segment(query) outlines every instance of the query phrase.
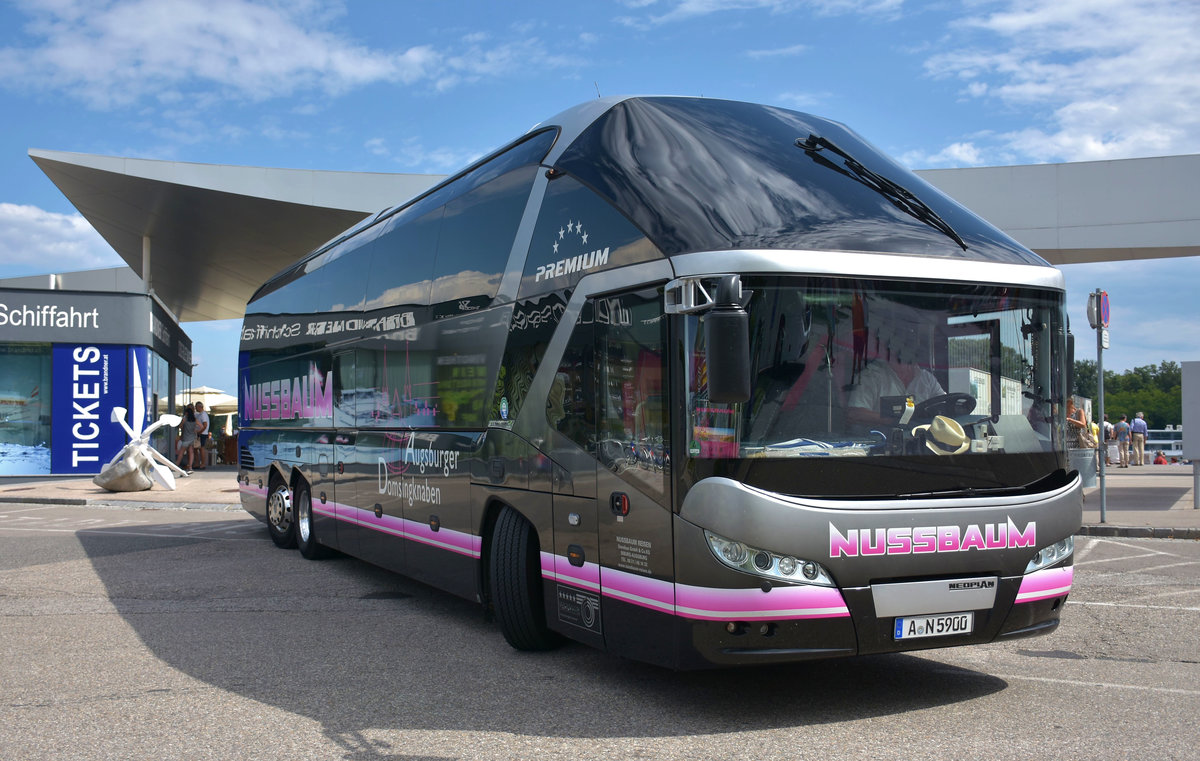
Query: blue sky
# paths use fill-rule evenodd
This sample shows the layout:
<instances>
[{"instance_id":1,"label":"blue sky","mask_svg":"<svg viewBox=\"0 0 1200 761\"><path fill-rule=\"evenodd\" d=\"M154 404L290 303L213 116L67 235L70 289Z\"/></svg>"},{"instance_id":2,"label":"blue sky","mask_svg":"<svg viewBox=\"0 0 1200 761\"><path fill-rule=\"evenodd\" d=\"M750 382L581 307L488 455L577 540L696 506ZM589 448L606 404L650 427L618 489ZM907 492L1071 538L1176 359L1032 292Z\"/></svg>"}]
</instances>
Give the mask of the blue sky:
<instances>
[{"instance_id":1,"label":"blue sky","mask_svg":"<svg viewBox=\"0 0 1200 761\"><path fill-rule=\"evenodd\" d=\"M631 0L572 2L414 2L311 0L9 0L0 6L0 277L78 270L123 264L26 155L29 148L196 162L355 171L449 173L565 108L603 93L700 95L776 104L843 121L913 169L1092 160L1200 153L1200 4L1193 0ZM1095 358L1093 337L1082 314L1087 293L1100 286L1112 294L1113 348L1104 355L1108 370L1200 358L1195 284L1200 281L1200 257L1149 262L1065 267L1080 358ZM227 321L184 325L195 341L196 385L235 388L236 326Z\"/></svg>"}]
</instances>

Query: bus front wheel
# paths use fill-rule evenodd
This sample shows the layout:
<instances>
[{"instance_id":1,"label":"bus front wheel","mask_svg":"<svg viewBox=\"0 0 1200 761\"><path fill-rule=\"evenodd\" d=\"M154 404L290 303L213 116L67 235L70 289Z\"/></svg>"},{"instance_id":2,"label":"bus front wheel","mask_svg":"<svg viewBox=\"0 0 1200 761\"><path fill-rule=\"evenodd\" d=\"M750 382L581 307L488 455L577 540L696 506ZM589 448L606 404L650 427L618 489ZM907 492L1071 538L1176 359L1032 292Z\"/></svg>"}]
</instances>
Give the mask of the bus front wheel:
<instances>
[{"instance_id":1,"label":"bus front wheel","mask_svg":"<svg viewBox=\"0 0 1200 761\"><path fill-rule=\"evenodd\" d=\"M561 643L561 637L547 627L542 590L539 549L534 530L521 514L509 506L504 506L499 513L493 532L489 562L490 595L502 633L510 645L518 650L535 651L551 649Z\"/></svg>"},{"instance_id":2,"label":"bus front wheel","mask_svg":"<svg viewBox=\"0 0 1200 761\"><path fill-rule=\"evenodd\" d=\"M278 547L288 549L296 546L296 534L293 505L292 493L288 486L281 481L276 481L272 487L268 497L267 512L267 524L269 533L272 540Z\"/></svg>"}]
</instances>

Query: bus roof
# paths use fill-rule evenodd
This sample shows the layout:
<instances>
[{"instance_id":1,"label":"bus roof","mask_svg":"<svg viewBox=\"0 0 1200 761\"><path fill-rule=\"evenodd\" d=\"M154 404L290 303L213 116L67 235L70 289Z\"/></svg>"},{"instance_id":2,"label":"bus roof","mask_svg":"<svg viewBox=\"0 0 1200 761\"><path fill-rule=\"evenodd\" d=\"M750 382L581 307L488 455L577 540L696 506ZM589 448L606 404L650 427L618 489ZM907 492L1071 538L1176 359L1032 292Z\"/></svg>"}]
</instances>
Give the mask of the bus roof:
<instances>
[{"instance_id":1,"label":"bus roof","mask_svg":"<svg viewBox=\"0 0 1200 761\"><path fill-rule=\"evenodd\" d=\"M559 115L564 134L547 159L555 168L584 182L635 222L666 255L734 249L795 249L908 254L1040 265L1047 262L888 157L840 123L783 108L715 99L674 97L640 97L583 105Z\"/></svg>"},{"instance_id":2,"label":"bus roof","mask_svg":"<svg viewBox=\"0 0 1200 761\"><path fill-rule=\"evenodd\" d=\"M471 189L519 145L552 129L559 135L540 162L556 176L570 175L593 190L638 227L664 256L727 250L794 250L896 254L1049 267L1045 261L890 158L841 123L774 106L705 98L655 96L603 98L568 109L418 196L363 220L265 283L251 301L305 272L313 258L359 235L414 204L445 202Z\"/></svg>"}]
</instances>

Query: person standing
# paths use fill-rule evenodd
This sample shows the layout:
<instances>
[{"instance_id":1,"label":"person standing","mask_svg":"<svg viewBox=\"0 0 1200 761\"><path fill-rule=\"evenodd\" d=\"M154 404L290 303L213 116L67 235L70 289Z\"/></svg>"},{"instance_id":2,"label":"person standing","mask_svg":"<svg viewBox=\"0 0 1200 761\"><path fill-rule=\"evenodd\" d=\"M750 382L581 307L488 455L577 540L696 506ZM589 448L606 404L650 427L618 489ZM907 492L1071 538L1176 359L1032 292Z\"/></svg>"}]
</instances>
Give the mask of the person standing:
<instances>
[{"instance_id":1,"label":"person standing","mask_svg":"<svg viewBox=\"0 0 1200 761\"><path fill-rule=\"evenodd\" d=\"M1139 411L1130 425L1132 437L1132 445L1133 449L1131 459L1134 465L1140 466L1145 464L1145 447L1148 431L1148 425L1144 418L1144 413Z\"/></svg>"},{"instance_id":2,"label":"person standing","mask_svg":"<svg viewBox=\"0 0 1200 761\"><path fill-rule=\"evenodd\" d=\"M1119 459L1119 468L1125 468L1129 467L1129 460L1130 456L1129 449L1131 438L1131 431L1126 415L1121 415L1118 422L1115 426L1115 432L1117 439Z\"/></svg>"},{"instance_id":3,"label":"person standing","mask_svg":"<svg viewBox=\"0 0 1200 761\"><path fill-rule=\"evenodd\" d=\"M1114 426L1109 420L1107 413L1103 417L1103 442L1105 454L1105 465L1113 465L1113 456L1115 448L1115 433Z\"/></svg>"},{"instance_id":4,"label":"person standing","mask_svg":"<svg viewBox=\"0 0 1200 761\"><path fill-rule=\"evenodd\" d=\"M183 461L186 455L187 465L185 469L189 472L193 469L193 462L196 440L196 419L193 406L189 404L185 408L180 428L180 438L177 444L177 450L176 465L183 468Z\"/></svg>"},{"instance_id":5,"label":"person standing","mask_svg":"<svg viewBox=\"0 0 1200 761\"><path fill-rule=\"evenodd\" d=\"M205 469L207 446L209 435L209 416L205 411L204 406L202 402L195 402L196 432L199 461L195 469L200 470Z\"/></svg>"},{"instance_id":6,"label":"person standing","mask_svg":"<svg viewBox=\"0 0 1200 761\"><path fill-rule=\"evenodd\" d=\"M1087 430L1088 426L1082 409L1077 407L1073 398L1068 398L1066 412L1068 431L1068 445L1072 448L1085 448L1089 447Z\"/></svg>"}]
</instances>

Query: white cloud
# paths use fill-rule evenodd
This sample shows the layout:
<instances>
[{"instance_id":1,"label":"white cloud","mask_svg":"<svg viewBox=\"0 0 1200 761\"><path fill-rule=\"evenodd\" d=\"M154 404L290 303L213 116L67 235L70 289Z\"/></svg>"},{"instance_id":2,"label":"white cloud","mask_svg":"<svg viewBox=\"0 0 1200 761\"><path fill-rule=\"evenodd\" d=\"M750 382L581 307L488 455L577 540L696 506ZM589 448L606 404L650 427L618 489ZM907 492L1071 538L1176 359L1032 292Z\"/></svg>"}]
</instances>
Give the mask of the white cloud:
<instances>
[{"instance_id":1,"label":"white cloud","mask_svg":"<svg viewBox=\"0 0 1200 761\"><path fill-rule=\"evenodd\" d=\"M623 16L616 19L618 23L642 29L722 12L764 9L776 13L806 10L819 15L863 14L877 17L894 15L902 6L904 0L678 0L672 3L662 3L669 8L660 14L652 13L661 6L654 2L623 2L628 8L646 8L652 12L642 16Z\"/></svg>"},{"instance_id":2,"label":"white cloud","mask_svg":"<svg viewBox=\"0 0 1200 761\"><path fill-rule=\"evenodd\" d=\"M826 95L821 95L813 93L801 92L786 92L778 95L775 101L779 104L790 108L804 110L811 109L825 101Z\"/></svg>"},{"instance_id":3,"label":"white cloud","mask_svg":"<svg viewBox=\"0 0 1200 761\"><path fill-rule=\"evenodd\" d=\"M935 168L946 167L979 166L985 163L983 153L973 142L955 142L939 151L932 154L918 151L911 151L904 154L899 158L905 166L916 168Z\"/></svg>"},{"instance_id":4,"label":"white cloud","mask_svg":"<svg viewBox=\"0 0 1200 761\"><path fill-rule=\"evenodd\" d=\"M364 142L364 148L373 155L390 159L405 171L422 173L443 174L459 170L482 156L480 152L445 147L427 148L415 138L404 139L398 146L394 147L384 137L374 137Z\"/></svg>"},{"instance_id":5,"label":"white cloud","mask_svg":"<svg viewBox=\"0 0 1200 761\"><path fill-rule=\"evenodd\" d=\"M802 44L798 44L782 48L759 50L751 50L746 52L747 56L753 59L757 59L787 57L797 56L802 54L807 50L809 46Z\"/></svg>"},{"instance_id":6,"label":"white cloud","mask_svg":"<svg viewBox=\"0 0 1200 761\"><path fill-rule=\"evenodd\" d=\"M123 265L123 261L81 215L49 212L35 206L0 203L0 261L5 262L6 273L13 277L29 274L42 274L50 271L65 272Z\"/></svg>"},{"instance_id":7,"label":"white cloud","mask_svg":"<svg viewBox=\"0 0 1200 761\"><path fill-rule=\"evenodd\" d=\"M367 140L364 144L365 148L374 155L387 157L390 154L384 138L377 137Z\"/></svg>"},{"instance_id":8,"label":"white cloud","mask_svg":"<svg viewBox=\"0 0 1200 761\"><path fill-rule=\"evenodd\" d=\"M113 0L99 4L90 0L58 0L52 3L28 0L21 5L31 20L24 30L28 45L0 48L0 81L13 88L65 91L94 108L126 107L148 98L176 104L216 88L215 102L231 99L262 100L312 92L335 96L369 84L428 85L441 90L462 82L507 74L520 67L576 66L574 59L549 55L537 38L489 44L489 34L467 34L460 42L462 50L442 50L426 43L399 49L374 49L329 29L332 20L343 13L342 5L325 0L292 3L285 0Z\"/></svg>"},{"instance_id":9,"label":"white cloud","mask_svg":"<svg viewBox=\"0 0 1200 761\"><path fill-rule=\"evenodd\" d=\"M1015 152L1026 161L1098 160L1200 151L1200 16L1200 5L1193 0L1011 0L973 4L978 11L953 24L957 48L929 57L924 64L930 76L961 80L965 98L997 100L1004 107L1041 115L1039 125L996 135L995 149Z\"/></svg>"}]
</instances>

